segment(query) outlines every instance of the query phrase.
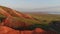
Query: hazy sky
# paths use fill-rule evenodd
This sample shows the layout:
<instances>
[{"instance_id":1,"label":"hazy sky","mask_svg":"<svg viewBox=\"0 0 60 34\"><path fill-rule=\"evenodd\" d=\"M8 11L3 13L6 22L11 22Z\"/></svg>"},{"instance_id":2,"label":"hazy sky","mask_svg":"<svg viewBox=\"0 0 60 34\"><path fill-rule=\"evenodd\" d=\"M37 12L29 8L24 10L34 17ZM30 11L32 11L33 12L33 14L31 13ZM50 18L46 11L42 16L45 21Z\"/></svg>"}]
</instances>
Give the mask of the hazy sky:
<instances>
[{"instance_id":1,"label":"hazy sky","mask_svg":"<svg viewBox=\"0 0 60 34\"><path fill-rule=\"evenodd\" d=\"M36 8L40 8L41 9L41 8L50 8L50 9L43 9L43 10L50 10L52 7L56 7L56 8L54 8L54 11L55 9L60 9L59 7L60 7L60 0L0 0L0 5L7 6L7 7L12 7L12 8L22 8L22 9L36 9ZM57 10L60 11L60 10ZM51 8L50 7L51 7ZM52 10L53 10L53 9Z\"/></svg>"}]
</instances>

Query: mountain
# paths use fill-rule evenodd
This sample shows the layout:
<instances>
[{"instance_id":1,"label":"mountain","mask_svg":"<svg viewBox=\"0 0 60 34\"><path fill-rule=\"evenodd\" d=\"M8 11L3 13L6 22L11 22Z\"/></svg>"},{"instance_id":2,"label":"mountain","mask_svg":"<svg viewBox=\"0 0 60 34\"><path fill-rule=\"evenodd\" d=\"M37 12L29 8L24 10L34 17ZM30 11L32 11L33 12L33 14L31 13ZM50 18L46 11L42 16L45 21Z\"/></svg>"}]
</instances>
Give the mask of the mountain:
<instances>
[{"instance_id":1,"label":"mountain","mask_svg":"<svg viewBox=\"0 0 60 34\"><path fill-rule=\"evenodd\" d=\"M49 29L50 27L49 27L49 23L52 17L50 17L51 15L49 16L49 15L46 15L44 16L43 14L42 16L39 17L38 16L30 15L31 14L21 13L22 12L17 11L10 8L4 7L4 6L0 6L0 28L1 28L1 30L3 30L3 32L6 30L7 33L7 28L10 33L10 30L11 30L11 34L13 30L13 34L15 30L15 33L19 33L19 31L18 32L16 30L29 30L30 31L30 30L34 30L35 31L36 30L37 31L38 30L39 31L43 33L44 32L47 33L49 31L51 33L51 32L53 33L54 32L55 33L55 31L52 30L50 31L50 29ZM44 20L44 19L47 19L48 21ZM50 20L47 19L47 16ZM37 30L35 28L39 28L39 29L37 29ZM40 18L43 17L43 18ZM7 26L5 27L5 26ZM53 16L53 15L52 15ZM53 19L54 19L54 18ZM49 22L48 21L49 21ZM4 30L3 29L4 29ZM40 30L39 30L40 29ZM46 31L46 32L45 31ZM53 32L52 32L53 31ZM1 32L0 33L1 33Z\"/></svg>"},{"instance_id":2,"label":"mountain","mask_svg":"<svg viewBox=\"0 0 60 34\"><path fill-rule=\"evenodd\" d=\"M31 16L29 14L25 14L15 10L13 10L9 8L2 6L0 6L0 14L6 17L4 18L0 17L3 19L0 20L5 19L3 21L5 26L7 26L13 28L20 28L29 26L34 24L37 23L37 24L40 23L40 22L36 20Z\"/></svg>"},{"instance_id":3,"label":"mountain","mask_svg":"<svg viewBox=\"0 0 60 34\"><path fill-rule=\"evenodd\" d=\"M9 14L9 17L13 16L20 17L24 17L33 18L27 14L24 14L15 10L13 10L9 8L1 6L0 7L0 13L8 17Z\"/></svg>"}]
</instances>

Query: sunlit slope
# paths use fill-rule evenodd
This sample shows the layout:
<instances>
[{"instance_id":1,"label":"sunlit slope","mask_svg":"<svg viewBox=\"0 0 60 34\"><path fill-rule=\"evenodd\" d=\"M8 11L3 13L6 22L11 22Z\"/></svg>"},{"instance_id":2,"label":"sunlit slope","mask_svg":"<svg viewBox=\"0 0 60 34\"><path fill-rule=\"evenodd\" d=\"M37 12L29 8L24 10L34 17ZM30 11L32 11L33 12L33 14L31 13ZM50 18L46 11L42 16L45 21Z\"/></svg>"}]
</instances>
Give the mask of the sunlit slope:
<instances>
[{"instance_id":1,"label":"sunlit slope","mask_svg":"<svg viewBox=\"0 0 60 34\"><path fill-rule=\"evenodd\" d=\"M21 12L14 10L13 9L2 6L0 6L0 8L6 12L6 14L9 13L8 16L9 14L14 17L19 17L26 18L33 19L30 15L21 13Z\"/></svg>"}]
</instances>

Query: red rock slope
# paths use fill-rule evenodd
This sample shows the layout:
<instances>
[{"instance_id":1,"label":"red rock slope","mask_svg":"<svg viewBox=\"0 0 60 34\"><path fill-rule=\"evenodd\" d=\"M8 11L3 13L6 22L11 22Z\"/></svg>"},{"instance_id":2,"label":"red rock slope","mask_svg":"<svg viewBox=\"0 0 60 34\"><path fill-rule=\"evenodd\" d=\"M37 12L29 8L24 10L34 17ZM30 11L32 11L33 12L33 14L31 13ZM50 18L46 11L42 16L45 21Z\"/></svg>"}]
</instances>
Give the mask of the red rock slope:
<instances>
[{"instance_id":1,"label":"red rock slope","mask_svg":"<svg viewBox=\"0 0 60 34\"><path fill-rule=\"evenodd\" d=\"M9 27L1 25L1 23L0 23L0 34L56 34L56 32L53 31L45 31L45 30L38 28L37 29L30 31L29 30L24 30L25 31L15 30ZM12 10L12 9L6 7L0 6L0 14L4 15L4 16L6 16L7 18L3 23L5 23L6 24L7 23L9 25L8 23L11 23L9 20L10 18L13 18L15 16L15 17L27 18L27 19L33 19L30 15L27 14L24 14L16 11L16 10ZM14 21L19 23L19 21ZM23 24L23 22L20 22L20 23L22 23L21 25ZM14 23L12 23L13 25L12 26L14 26ZM10 25L11 26L11 24ZM7 22L8 21L8 22ZM16 23L15 23L16 24ZM20 25L20 24L19 24Z\"/></svg>"},{"instance_id":2,"label":"red rock slope","mask_svg":"<svg viewBox=\"0 0 60 34\"><path fill-rule=\"evenodd\" d=\"M12 16L21 17L33 19L32 18L30 15L26 14L24 14L15 10L13 10L9 8L1 6L0 7L0 13L8 17L9 16L10 17Z\"/></svg>"}]
</instances>

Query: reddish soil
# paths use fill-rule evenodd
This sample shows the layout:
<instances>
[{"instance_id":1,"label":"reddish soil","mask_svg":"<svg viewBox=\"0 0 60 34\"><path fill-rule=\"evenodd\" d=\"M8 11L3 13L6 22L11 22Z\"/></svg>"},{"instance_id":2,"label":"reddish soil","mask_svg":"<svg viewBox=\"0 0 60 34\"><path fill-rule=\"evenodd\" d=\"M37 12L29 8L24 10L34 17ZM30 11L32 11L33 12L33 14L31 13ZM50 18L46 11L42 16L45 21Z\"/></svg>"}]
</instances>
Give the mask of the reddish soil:
<instances>
[{"instance_id":1,"label":"reddish soil","mask_svg":"<svg viewBox=\"0 0 60 34\"><path fill-rule=\"evenodd\" d=\"M8 27L4 26L0 26L0 34L58 34L56 32L52 31L44 31L43 29L37 28L36 29L31 31L27 30L21 31L12 29Z\"/></svg>"}]
</instances>

